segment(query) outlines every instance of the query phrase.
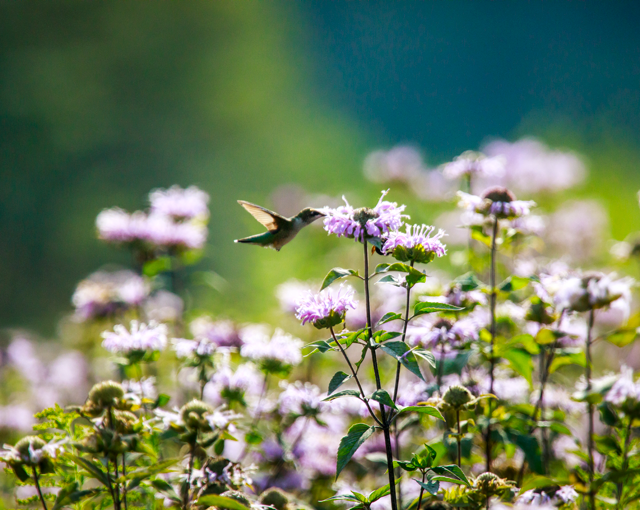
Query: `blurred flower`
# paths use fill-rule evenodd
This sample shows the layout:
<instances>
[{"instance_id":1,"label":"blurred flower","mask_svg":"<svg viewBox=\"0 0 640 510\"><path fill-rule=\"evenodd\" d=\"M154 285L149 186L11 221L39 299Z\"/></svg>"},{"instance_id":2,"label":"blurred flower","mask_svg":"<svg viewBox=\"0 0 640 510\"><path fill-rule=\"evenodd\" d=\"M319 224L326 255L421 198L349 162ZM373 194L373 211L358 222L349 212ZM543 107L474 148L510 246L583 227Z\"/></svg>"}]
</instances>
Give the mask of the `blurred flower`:
<instances>
[{"instance_id":1,"label":"blurred flower","mask_svg":"<svg viewBox=\"0 0 640 510\"><path fill-rule=\"evenodd\" d=\"M177 295L165 290L158 290L144 302L143 308L146 316L151 320L158 322L176 322L181 319L184 307L182 299Z\"/></svg>"},{"instance_id":2,"label":"blurred flower","mask_svg":"<svg viewBox=\"0 0 640 510\"><path fill-rule=\"evenodd\" d=\"M175 338L171 340L175 352L177 357L182 359L187 358L195 354L202 357L207 356L211 356L215 351L218 346L208 338L204 337L201 337L194 340L192 340L181 338Z\"/></svg>"},{"instance_id":3,"label":"blurred flower","mask_svg":"<svg viewBox=\"0 0 640 510\"><path fill-rule=\"evenodd\" d=\"M575 153L552 150L540 142L532 139L523 139L513 143L499 140L490 143L484 148L484 152L491 157L500 157L504 159L505 172L500 178L489 181L495 184L500 184L520 192L532 193L553 192L561 191L572 187L583 181L586 175L586 170L583 163Z\"/></svg>"},{"instance_id":4,"label":"blurred flower","mask_svg":"<svg viewBox=\"0 0 640 510\"><path fill-rule=\"evenodd\" d=\"M434 349L439 346L458 348L468 341L477 340L478 336L479 327L476 321L467 317L454 322L444 319L440 319L432 323L426 321L416 321L416 325L409 325L407 332L407 342L411 345L420 345L427 349Z\"/></svg>"},{"instance_id":5,"label":"blurred flower","mask_svg":"<svg viewBox=\"0 0 640 510\"><path fill-rule=\"evenodd\" d=\"M518 217L512 220L510 226L519 233L523 235L529 235L542 236L546 230L546 218L538 215L529 215Z\"/></svg>"},{"instance_id":6,"label":"blurred flower","mask_svg":"<svg viewBox=\"0 0 640 510\"><path fill-rule=\"evenodd\" d=\"M584 403L572 400L571 395L566 389L554 385L546 384L543 399L544 407L548 409L560 409L568 413L581 413L585 411ZM540 391L537 389L531 393L529 401L531 404L536 405L539 399Z\"/></svg>"},{"instance_id":7,"label":"blurred flower","mask_svg":"<svg viewBox=\"0 0 640 510\"><path fill-rule=\"evenodd\" d=\"M273 369L277 370L297 365L302 361L302 356L301 351L303 344L300 340L286 333L279 329L270 337L262 330L256 328L249 331L245 331L243 337L244 344L241 348L241 355L246 358L258 362L267 370Z\"/></svg>"},{"instance_id":8,"label":"blurred flower","mask_svg":"<svg viewBox=\"0 0 640 510\"><path fill-rule=\"evenodd\" d=\"M276 286L276 296L283 311L291 313L295 313L297 304L302 297L313 290L316 286L307 282L303 282L293 279Z\"/></svg>"},{"instance_id":9,"label":"blurred flower","mask_svg":"<svg viewBox=\"0 0 640 510\"><path fill-rule=\"evenodd\" d=\"M601 248L604 235L608 225L608 216L602 205L595 201L570 201L566 203L550 216L547 231L548 242L560 253L564 255L570 255L573 260L580 261L585 261L595 256Z\"/></svg>"},{"instance_id":10,"label":"blurred flower","mask_svg":"<svg viewBox=\"0 0 640 510\"><path fill-rule=\"evenodd\" d=\"M209 317L203 316L193 320L190 324L190 330L194 337L202 341L206 340L215 346L220 347L241 347L242 341L233 322L228 320L222 320L214 321Z\"/></svg>"},{"instance_id":11,"label":"blurred flower","mask_svg":"<svg viewBox=\"0 0 640 510\"><path fill-rule=\"evenodd\" d=\"M122 383L122 387L125 393L124 399L132 401L137 404L140 405L143 399L148 399L155 400L157 396L156 383L155 377L148 377L137 380L124 380Z\"/></svg>"},{"instance_id":12,"label":"blurred flower","mask_svg":"<svg viewBox=\"0 0 640 510\"><path fill-rule=\"evenodd\" d=\"M434 231L435 226L421 225L406 225L406 232L394 231L390 232L385 239L382 250L386 255L391 254L398 260L405 262L410 260L414 262L423 263L429 262L436 257L443 257L446 253L446 246L439 240L447 234L441 229L432 237L429 235Z\"/></svg>"},{"instance_id":13,"label":"blurred flower","mask_svg":"<svg viewBox=\"0 0 640 510\"><path fill-rule=\"evenodd\" d=\"M151 192L149 196L152 212L181 219L188 219L196 217L208 217L209 213L208 207L209 195L195 186L191 186L185 189L175 185L167 189L158 189Z\"/></svg>"},{"instance_id":14,"label":"blurred flower","mask_svg":"<svg viewBox=\"0 0 640 510\"><path fill-rule=\"evenodd\" d=\"M554 507L551 505L552 501L551 497L544 492L537 492L533 489L525 492L517 498L517 504L523 504L530 508L534 506L539 508L542 505L548 505L549 509Z\"/></svg>"},{"instance_id":15,"label":"blurred flower","mask_svg":"<svg viewBox=\"0 0 640 510\"><path fill-rule=\"evenodd\" d=\"M320 388L308 382L296 381L292 384L282 380L280 386L283 390L280 394L278 400L278 406L279 412L283 415L289 414L302 415L314 415L329 407L329 403L323 402Z\"/></svg>"},{"instance_id":16,"label":"blurred flower","mask_svg":"<svg viewBox=\"0 0 640 510\"><path fill-rule=\"evenodd\" d=\"M421 154L415 149L408 146L398 146L386 151L374 151L367 156L364 163L364 173L367 178L373 182L384 183L395 181L410 181L426 170Z\"/></svg>"},{"instance_id":17,"label":"blurred flower","mask_svg":"<svg viewBox=\"0 0 640 510\"><path fill-rule=\"evenodd\" d=\"M494 187L485 191L481 197L459 191L458 194L459 199L458 206L469 211L477 213L486 216L492 215L497 218L507 218L512 219L530 214L530 208L536 205L534 201L526 201L516 200L515 195L505 188L499 187Z\"/></svg>"},{"instance_id":18,"label":"blurred flower","mask_svg":"<svg viewBox=\"0 0 640 510\"><path fill-rule=\"evenodd\" d=\"M121 209L117 208L105 209L100 212L96 218L96 226L98 233L98 237L103 240L109 242L121 243L134 241L137 237L136 224L132 215Z\"/></svg>"},{"instance_id":19,"label":"blurred flower","mask_svg":"<svg viewBox=\"0 0 640 510\"><path fill-rule=\"evenodd\" d=\"M403 406L410 406L415 405L419 402L426 401L429 397L429 385L423 381L410 380L412 381L405 380L400 382L398 389L397 403Z\"/></svg>"},{"instance_id":20,"label":"blurred flower","mask_svg":"<svg viewBox=\"0 0 640 510\"><path fill-rule=\"evenodd\" d=\"M315 327L319 329L332 327L343 321L347 310L356 308L357 302L354 298L355 290L350 286L342 284L337 288L331 286L316 294L309 292L301 297L296 306L296 317L301 320L303 325L309 322L313 323Z\"/></svg>"},{"instance_id":21,"label":"blurred flower","mask_svg":"<svg viewBox=\"0 0 640 510\"><path fill-rule=\"evenodd\" d=\"M609 391L605 395L604 400L618 407L622 407L627 412L634 414L639 410L640 398L640 382L634 381L633 374L633 370L625 365L622 365L619 376Z\"/></svg>"},{"instance_id":22,"label":"blurred flower","mask_svg":"<svg viewBox=\"0 0 640 510\"><path fill-rule=\"evenodd\" d=\"M43 381L46 377L46 369L43 363L36 357L34 348L32 342L25 338L21 337L15 337L7 348L7 356L9 363L15 367L25 379L34 384Z\"/></svg>"},{"instance_id":23,"label":"blurred flower","mask_svg":"<svg viewBox=\"0 0 640 510\"><path fill-rule=\"evenodd\" d=\"M553 443L552 448L556 458L566 463L568 467L573 467L579 465L582 461L578 454L576 453L580 451L579 447L576 443L575 438L561 434Z\"/></svg>"},{"instance_id":24,"label":"blurred flower","mask_svg":"<svg viewBox=\"0 0 640 510\"><path fill-rule=\"evenodd\" d=\"M0 407L0 428L12 430L20 432L28 432L32 430L33 426L36 422L33 411L23 405L8 405Z\"/></svg>"},{"instance_id":25,"label":"blurred flower","mask_svg":"<svg viewBox=\"0 0 640 510\"><path fill-rule=\"evenodd\" d=\"M246 405L245 398L245 393L258 394L260 391L262 380L263 379L252 363L244 363L238 366L235 371L227 364L225 363L218 366L204 389L204 399L217 405L222 404L225 400L232 401L236 401Z\"/></svg>"},{"instance_id":26,"label":"blurred flower","mask_svg":"<svg viewBox=\"0 0 640 510\"><path fill-rule=\"evenodd\" d=\"M555 291L553 298L557 308L581 312L606 307L617 301L616 306L625 311L625 315L628 316L631 297L631 287L634 283L633 279L629 277L617 279L615 274L607 275L595 272L567 278L559 282Z\"/></svg>"},{"instance_id":27,"label":"blurred flower","mask_svg":"<svg viewBox=\"0 0 640 510\"><path fill-rule=\"evenodd\" d=\"M183 222L176 222L173 217L157 213L152 213L147 218L145 224L145 228L142 238L150 243L163 248L173 248L202 249L206 242L208 232L206 226L203 222L194 220Z\"/></svg>"},{"instance_id":28,"label":"blurred flower","mask_svg":"<svg viewBox=\"0 0 640 510\"><path fill-rule=\"evenodd\" d=\"M149 294L149 284L140 276L128 269L114 272L100 271L94 273L79 283L72 297L72 302L76 309L76 314L81 320L85 320L110 314L120 308L139 305Z\"/></svg>"},{"instance_id":29,"label":"blurred flower","mask_svg":"<svg viewBox=\"0 0 640 510\"><path fill-rule=\"evenodd\" d=\"M443 175L449 179L457 179L467 176L490 177L501 177L504 173L505 162L503 157L499 156L493 157L488 157L479 152L473 151L466 151L458 156L451 162L444 165L443 170Z\"/></svg>"},{"instance_id":30,"label":"blurred flower","mask_svg":"<svg viewBox=\"0 0 640 510\"><path fill-rule=\"evenodd\" d=\"M328 233L355 239L362 242L365 236L370 237L380 237L384 234L397 229L403 224L403 218L409 217L402 214L406 206L402 206L383 200L389 190L382 192L382 196L376 206L372 209L365 208L355 209L350 205L344 196L345 205L334 209L325 208L323 212L327 215L324 220L324 227Z\"/></svg>"},{"instance_id":31,"label":"blurred flower","mask_svg":"<svg viewBox=\"0 0 640 510\"><path fill-rule=\"evenodd\" d=\"M107 331L102 334L103 340L102 344L104 348L110 352L118 354L129 354L134 352L147 351L159 351L165 348L167 341L167 329L166 325L156 323L154 320L147 324L132 320L129 329L122 325L115 325L112 331Z\"/></svg>"}]
</instances>

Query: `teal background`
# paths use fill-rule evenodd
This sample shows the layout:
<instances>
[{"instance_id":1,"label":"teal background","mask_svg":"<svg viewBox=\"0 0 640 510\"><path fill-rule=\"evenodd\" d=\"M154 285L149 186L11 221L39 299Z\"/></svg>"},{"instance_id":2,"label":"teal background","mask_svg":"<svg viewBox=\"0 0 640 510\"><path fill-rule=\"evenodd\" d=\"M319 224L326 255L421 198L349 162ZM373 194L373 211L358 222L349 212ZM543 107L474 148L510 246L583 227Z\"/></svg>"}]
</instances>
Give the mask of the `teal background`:
<instances>
[{"instance_id":1,"label":"teal background","mask_svg":"<svg viewBox=\"0 0 640 510\"><path fill-rule=\"evenodd\" d=\"M224 281L191 296L188 304L219 314L257 320L273 307L272 287L290 277L317 278L352 247L331 242L319 228L309 229L280 253L232 244L232 239L259 232L261 227L234 202L241 197L273 208L281 186L293 184L305 191L376 202L379 190L362 177L362 162L369 151L408 142L422 148L429 165L439 164L494 137L536 136L551 145L577 150L585 155L591 177L574 194L600 198L610 210L612 235L619 239L640 226L636 192L640 187L640 9L638 2L513 2L503 1L395 2L249 1L135 2L27 1L0 0L0 327L25 327L51 336L59 319L70 310L70 297L77 281L107 262L128 263L128 255L96 240L93 221L99 210L116 205L131 210L145 207L147 191L155 187L196 184L210 193L212 214L208 252L198 269L215 271ZM442 207L416 203L404 190L393 191L393 200L413 202L414 219L429 222Z\"/></svg>"}]
</instances>

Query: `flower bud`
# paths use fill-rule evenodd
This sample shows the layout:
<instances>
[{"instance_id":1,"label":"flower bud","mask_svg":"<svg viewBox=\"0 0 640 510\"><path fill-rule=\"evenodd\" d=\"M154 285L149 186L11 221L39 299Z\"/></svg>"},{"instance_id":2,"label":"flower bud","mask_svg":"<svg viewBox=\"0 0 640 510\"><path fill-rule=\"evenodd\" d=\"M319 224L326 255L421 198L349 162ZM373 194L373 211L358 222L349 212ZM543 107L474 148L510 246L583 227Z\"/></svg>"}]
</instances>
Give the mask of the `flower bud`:
<instances>
[{"instance_id":1,"label":"flower bud","mask_svg":"<svg viewBox=\"0 0 640 510\"><path fill-rule=\"evenodd\" d=\"M207 404L197 399L194 399L183 406L180 412L183 421L188 429L195 430L210 430L210 427L205 417L206 414L213 412L213 408Z\"/></svg>"},{"instance_id":2,"label":"flower bud","mask_svg":"<svg viewBox=\"0 0 640 510\"><path fill-rule=\"evenodd\" d=\"M443 398L444 402L452 407L457 410L460 409L473 400L474 398L470 391L466 388L462 386L458 385L453 385L444 393Z\"/></svg>"},{"instance_id":3,"label":"flower bud","mask_svg":"<svg viewBox=\"0 0 640 510\"><path fill-rule=\"evenodd\" d=\"M104 381L93 386L89 393L88 399L95 407L99 408L116 407L121 399L124 397L124 391L121 385L114 381Z\"/></svg>"}]
</instances>

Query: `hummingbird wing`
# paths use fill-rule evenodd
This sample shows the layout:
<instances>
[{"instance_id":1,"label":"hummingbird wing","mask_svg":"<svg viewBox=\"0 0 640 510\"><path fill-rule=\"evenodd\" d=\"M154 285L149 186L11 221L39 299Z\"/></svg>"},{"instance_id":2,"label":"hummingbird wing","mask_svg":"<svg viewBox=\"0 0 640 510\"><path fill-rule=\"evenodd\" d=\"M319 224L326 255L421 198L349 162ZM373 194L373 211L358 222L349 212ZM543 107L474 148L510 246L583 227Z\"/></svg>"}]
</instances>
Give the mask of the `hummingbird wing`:
<instances>
[{"instance_id":1,"label":"hummingbird wing","mask_svg":"<svg viewBox=\"0 0 640 510\"><path fill-rule=\"evenodd\" d=\"M289 223L290 220L278 214L263 207L242 200L238 200L238 203L244 207L254 218L270 231L274 231Z\"/></svg>"}]
</instances>

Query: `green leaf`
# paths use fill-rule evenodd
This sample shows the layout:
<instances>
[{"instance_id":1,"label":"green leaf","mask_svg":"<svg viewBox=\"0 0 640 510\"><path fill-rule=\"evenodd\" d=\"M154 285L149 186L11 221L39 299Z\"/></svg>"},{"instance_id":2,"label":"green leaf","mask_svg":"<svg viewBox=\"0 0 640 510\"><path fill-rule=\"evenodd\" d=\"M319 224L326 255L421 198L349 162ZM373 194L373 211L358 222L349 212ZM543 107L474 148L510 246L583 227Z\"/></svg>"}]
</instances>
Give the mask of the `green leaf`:
<instances>
[{"instance_id":1,"label":"green leaf","mask_svg":"<svg viewBox=\"0 0 640 510\"><path fill-rule=\"evenodd\" d=\"M445 469L453 474L459 479L463 481L465 485L469 486L471 485L469 481L464 473L461 469L461 468L454 464L443 466L441 467Z\"/></svg>"},{"instance_id":2,"label":"green leaf","mask_svg":"<svg viewBox=\"0 0 640 510\"><path fill-rule=\"evenodd\" d=\"M379 389L372 394L370 398L382 404L392 408L397 409L397 408L391 397L387 391L383 389Z\"/></svg>"},{"instance_id":3,"label":"green leaf","mask_svg":"<svg viewBox=\"0 0 640 510\"><path fill-rule=\"evenodd\" d=\"M472 239L476 240L482 243L489 248L491 248L492 241L489 235L485 234L482 226L474 226L470 228L471 234Z\"/></svg>"},{"instance_id":4,"label":"green leaf","mask_svg":"<svg viewBox=\"0 0 640 510\"><path fill-rule=\"evenodd\" d=\"M386 275L378 280L376 283L379 284L390 284L399 287L405 287L405 280L400 277L396 275Z\"/></svg>"},{"instance_id":5,"label":"green leaf","mask_svg":"<svg viewBox=\"0 0 640 510\"><path fill-rule=\"evenodd\" d=\"M337 458L336 479L359 447L375 432L375 426L369 426L363 423L358 423L350 427L346 436L341 439L338 451Z\"/></svg>"},{"instance_id":6,"label":"green leaf","mask_svg":"<svg viewBox=\"0 0 640 510\"><path fill-rule=\"evenodd\" d=\"M456 312L464 310L464 308L444 303L430 302L420 302L415 305L414 312L414 317L425 314L437 312Z\"/></svg>"},{"instance_id":7,"label":"green leaf","mask_svg":"<svg viewBox=\"0 0 640 510\"><path fill-rule=\"evenodd\" d=\"M479 288L483 283L476 277L474 273L470 272L462 275L455 279L454 282L460 285L460 291L467 292Z\"/></svg>"},{"instance_id":8,"label":"green leaf","mask_svg":"<svg viewBox=\"0 0 640 510\"><path fill-rule=\"evenodd\" d=\"M526 480L519 492L519 495L521 495L529 490L541 488L550 487L557 485L556 481L550 478L538 475L529 475Z\"/></svg>"},{"instance_id":9,"label":"green leaf","mask_svg":"<svg viewBox=\"0 0 640 510\"><path fill-rule=\"evenodd\" d=\"M328 391L329 395L335 391L338 388L345 382L351 378L351 376L341 371L339 371L334 374L329 384Z\"/></svg>"},{"instance_id":10,"label":"green leaf","mask_svg":"<svg viewBox=\"0 0 640 510\"><path fill-rule=\"evenodd\" d=\"M248 510L249 507L234 499L228 497L217 495L206 495L199 498L196 502L197 505L208 507L214 506L220 508L231 510Z\"/></svg>"},{"instance_id":11,"label":"green leaf","mask_svg":"<svg viewBox=\"0 0 640 510\"><path fill-rule=\"evenodd\" d=\"M360 393L355 390L349 389L347 390L343 390L337 393L332 394L323 399L323 401L329 401L345 396L353 396L357 398L360 398Z\"/></svg>"},{"instance_id":12,"label":"green leaf","mask_svg":"<svg viewBox=\"0 0 640 510\"><path fill-rule=\"evenodd\" d=\"M396 359L406 368L424 381L424 378L421 372L415 356L409 347L404 343L400 341L390 341L380 345L383 351Z\"/></svg>"},{"instance_id":13,"label":"green leaf","mask_svg":"<svg viewBox=\"0 0 640 510\"><path fill-rule=\"evenodd\" d=\"M366 345L362 349L361 356L359 360L355 363L356 369L356 374L359 369L361 365L364 361L366 357L366 355L369 349Z\"/></svg>"},{"instance_id":14,"label":"green leaf","mask_svg":"<svg viewBox=\"0 0 640 510\"><path fill-rule=\"evenodd\" d=\"M574 353L562 354L555 356L549 368L549 373L551 374L555 372L560 368L567 365L573 365L573 364L585 367L586 363L586 358L584 352L576 352Z\"/></svg>"},{"instance_id":15,"label":"green leaf","mask_svg":"<svg viewBox=\"0 0 640 510\"><path fill-rule=\"evenodd\" d=\"M351 269L345 269L337 267L329 271L324 280L321 287L321 291L328 287L335 281L339 279L344 278L351 276L359 276L358 271Z\"/></svg>"},{"instance_id":16,"label":"green leaf","mask_svg":"<svg viewBox=\"0 0 640 510\"><path fill-rule=\"evenodd\" d=\"M417 412L421 414L425 414L434 417L443 421L445 421L444 418L438 409L432 406L410 406L404 407L400 409L399 413L412 412Z\"/></svg>"},{"instance_id":17,"label":"green leaf","mask_svg":"<svg viewBox=\"0 0 640 510\"><path fill-rule=\"evenodd\" d=\"M313 347L314 349L308 354L311 354L316 351L323 353L333 349L331 345L326 341L322 340L319 340L308 344L304 346L305 348L309 347Z\"/></svg>"},{"instance_id":18,"label":"green leaf","mask_svg":"<svg viewBox=\"0 0 640 510\"><path fill-rule=\"evenodd\" d=\"M389 484L386 485L377 489L370 493L367 499L368 499L368 503L372 503L390 494L390 488Z\"/></svg>"},{"instance_id":19,"label":"green leaf","mask_svg":"<svg viewBox=\"0 0 640 510\"><path fill-rule=\"evenodd\" d=\"M606 337L607 341L618 347L624 347L630 344L637 338L638 334L638 330L635 328L630 328L626 329L620 329L614 332Z\"/></svg>"},{"instance_id":20,"label":"green leaf","mask_svg":"<svg viewBox=\"0 0 640 510\"><path fill-rule=\"evenodd\" d=\"M69 457L73 462L81 467L90 473L95 478L101 482L105 487L109 487L110 482L105 472L103 472L100 465L91 461L87 459L82 458L78 456L71 455Z\"/></svg>"},{"instance_id":21,"label":"green leaf","mask_svg":"<svg viewBox=\"0 0 640 510\"><path fill-rule=\"evenodd\" d=\"M58 493L52 510L59 510L64 507L76 503L85 497L96 493L96 489L84 490L78 490L78 482L73 482L68 485L64 486Z\"/></svg>"},{"instance_id":22,"label":"green leaf","mask_svg":"<svg viewBox=\"0 0 640 510\"><path fill-rule=\"evenodd\" d=\"M378 321L378 323L376 324L380 325L393 321L402 319L402 315L399 313L390 312L386 314Z\"/></svg>"},{"instance_id":23,"label":"green leaf","mask_svg":"<svg viewBox=\"0 0 640 510\"><path fill-rule=\"evenodd\" d=\"M154 408L155 406L156 408L165 406L170 400L171 396L164 394L159 394L154 404Z\"/></svg>"},{"instance_id":24,"label":"green leaf","mask_svg":"<svg viewBox=\"0 0 640 510\"><path fill-rule=\"evenodd\" d=\"M526 350L518 348L514 348L502 353L502 357L506 358L515 372L516 372L526 379L530 386L532 385L532 381L533 363L531 355Z\"/></svg>"},{"instance_id":25,"label":"green leaf","mask_svg":"<svg viewBox=\"0 0 640 510\"><path fill-rule=\"evenodd\" d=\"M419 480L414 478L413 480L417 482L421 488L422 488L432 495L436 495L440 487L440 483L432 477L427 477L427 482L423 482Z\"/></svg>"},{"instance_id":26,"label":"green leaf","mask_svg":"<svg viewBox=\"0 0 640 510\"><path fill-rule=\"evenodd\" d=\"M30 476L21 464L15 464L11 466L16 476L21 482L25 482L31 478Z\"/></svg>"},{"instance_id":27,"label":"green leaf","mask_svg":"<svg viewBox=\"0 0 640 510\"><path fill-rule=\"evenodd\" d=\"M151 485L157 490L162 493L172 501L177 503L181 503L182 501L179 495L175 491L172 485L166 481L162 479L155 479L151 481Z\"/></svg>"},{"instance_id":28,"label":"green leaf","mask_svg":"<svg viewBox=\"0 0 640 510\"><path fill-rule=\"evenodd\" d=\"M379 344L398 337L402 335L402 333L393 331L389 332L383 330L379 330L374 333L373 337L375 342Z\"/></svg>"},{"instance_id":29,"label":"green leaf","mask_svg":"<svg viewBox=\"0 0 640 510\"><path fill-rule=\"evenodd\" d=\"M411 286L426 280L426 275L417 269L409 265L399 262L391 264L379 264L375 269L376 274L388 272L400 272L408 274L405 278L408 285Z\"/></svg>"},{"instance_id":30,"label":"green leaf","mask_svg":"<svg viewBox=\"0 0 640 510\"><path fill-rule=\"evenodd\" d=\"M509 293L525 288L529 284L530 280L527 278L516 276L510 276L503 282L498 286L499 291Z\"/></svg>"},{"instance_id":31,"label":"green leaf","mask_svg":"<svg viewBox=\"0 0 640 510\"><path fill-rule=\"evenodd\" d=\"M424 348L420 347L413 349L413 354L418 357L427 361L432 368L436 368L436 361L434 356L431 352L424 349Z\"/></svg>"}]
</instances>

